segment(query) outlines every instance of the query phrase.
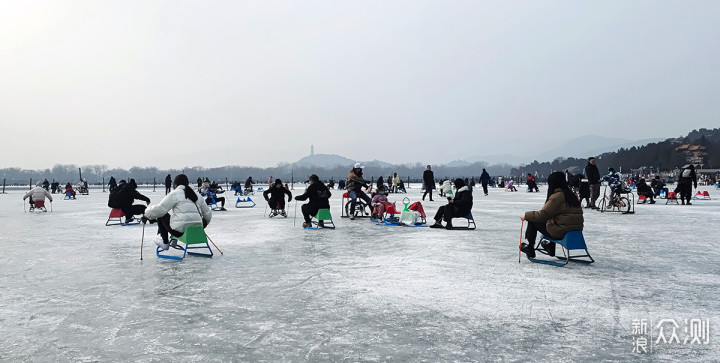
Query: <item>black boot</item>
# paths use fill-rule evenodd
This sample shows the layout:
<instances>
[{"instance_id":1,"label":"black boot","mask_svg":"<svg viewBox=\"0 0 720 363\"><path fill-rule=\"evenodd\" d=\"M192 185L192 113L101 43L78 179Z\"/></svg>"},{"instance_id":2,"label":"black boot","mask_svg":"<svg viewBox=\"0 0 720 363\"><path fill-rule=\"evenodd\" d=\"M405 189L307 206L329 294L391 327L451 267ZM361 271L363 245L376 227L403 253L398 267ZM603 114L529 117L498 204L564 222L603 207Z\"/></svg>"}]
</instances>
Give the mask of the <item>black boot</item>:
<instances>
[{"instance_id":1,"label":"black boot","mask_svg":"<svg viewBox=\"0 0 720 363\"><path fill-rule=\"evenodd\" d=\"M543 242L542 245L543 249L546 251L549 256L555 256L556 244L557 243L551 242Z\"/></svg>"},{"instance_id":2,"label":"black boot","mask_svg":"<svg viewBox=\"0 0 720 363\"><path fill-rule=\"evenodd\" d=\"M528 259L529 258L534 258L536 257L534 247L535 246L527 243L522 243L520 248L521 252L525 253Z\"/></svg>"},{"instance_id":3,"label":"black boot","mask_svg":"<svg viewBox=\"0 0 720 363\"><path fill-rule=\"evenodd\" d=\"M438 221L437 220L434 224L429 226L429 228L443 228L442 224Z\"/></svg>"},{"instance_id":4,"label":"black boot","mask_svg":"<svg viewBox=\"0 0 720 363\"><path fill-rule=\"evenodd\" d=\"M453 229L453 226L451 221L447 221L445 228L448 230L449 230Z\"/></svg>"}]
</instances>

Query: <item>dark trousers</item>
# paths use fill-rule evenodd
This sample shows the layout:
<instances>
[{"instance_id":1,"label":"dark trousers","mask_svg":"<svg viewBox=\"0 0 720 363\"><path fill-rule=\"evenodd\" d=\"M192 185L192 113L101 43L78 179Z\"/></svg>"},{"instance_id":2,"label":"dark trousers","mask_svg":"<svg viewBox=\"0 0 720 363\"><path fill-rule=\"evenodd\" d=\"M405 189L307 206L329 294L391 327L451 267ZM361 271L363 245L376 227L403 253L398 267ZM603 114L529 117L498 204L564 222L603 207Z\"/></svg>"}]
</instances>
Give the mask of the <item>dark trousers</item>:
<instances>
[{"instance_id":1,"label":"dark trousers","mask_svg":"<svg viewBox=\"0 0 720 363\"><path fill-rule=\"evenodd\" d=\"M136 215L140 215L144 214L146 207L145 205L125 205L120 208L123 212L125 214L126 218L129 218Z\"/></svg>"},{"instance_id":2,"label":"dark trousers","mask_svg":"<svg viewBox=\"0 0 720 363\"><path fill-rule=\"evenodd\" d=\"M166 195L170 193L168 192L171 192L171 186L167 185L166 184L165 189Z\"/></svg>"},{"instance_id":3,"label":"dark trousers","mask_svg":"<svg viewBox=\"0 0 720 363\"><path fill-rule=\"evenodd\" d=\"M215 199L216 203L221 203L221 207L224 207L225 202L225 198L223 197L217 197L213 198L210 197L206 198L206 202L209 206L211 204L213 199Z\"/></svg>"},{"instance_id":4,"label":"dark trousers","mask_svg":"<svg viewBox=\"0 0 720 363\"><path fill-rule=\"evenodd\" d=\"M525 233L525 238L528 242L531 247L534 247L537 237L538 232L544 235L548 236L549 234L546 228L546 222L535 222L527 221L527 227Z\"/></svg>"},{"instance_id":5,"label":"dark trousers","mask_svg":"<svg viewBox=\"0 0 720 363\"><path fill-rule=\"evenodd\" d=\"M284 210L285 208L285 202L284 198L274 199L276 198L270 198L268 202L271 209L278 210Z\"/></svg>"},{"instance_id":6,"label":"dark trousers","mask_svg":"<svg viewBox=\"0 0 720 363\"><path fill-rule=\"evenodd\" d=\"M451 224L452 218L457 217L465 217L469 213L462 213L452 204L446 204L448 205L441 206L436 213L434 219L438 224L441 219Z\"/></svg>"},{"instance_id":7,"label":"dark trousers","mask_svg":"<svg viewBox=\"0 0 720 363\"><path fill-rule=\"evenodd\" d=\"M351 190L347 192L349 193L348 194L351 199L350 212L352 215L355 211L356 206L357 198L359 198L365 201L368 206L370 206L372 201L370 197L361 190Z\"/></svg>"},{"instance_id":8,"label":"dark trousers","mask_svg":"<svg viewBox=\"0 0 720 363\"><path fill-rule=\"evenodd\" d=\"M594 184L589 184L591 191L590 207L596 207L596 202L600 195L600 184L598 183L592 183Z\"/></svg>"},{"instance_id":9,"label":"dark trousers","mask_svg":"<svg viewBox=\"0 0 720 363\"><path fill-rule=\"evenodd\" d=\"M166 213L166 214L157 220L158 224L158 233L161 237L165 243L169 243L169 238L168 234L169 234L175 237L179 237L183 235L183 233L172 229L170 226L170 215Z\"/></svg>"},{"instance_id":10,"label":"dark trousers","mask_svg":"<svg viewBox=\"0 0 720 363\"><path fill-rule=\"evenodd\" d=\"M310 223L313 216L317 214L319 209L317 205L313 205L312 203L302 204L301 209L305 223Z\"/></svg>"},{"instance_id":11,"label":"dark trousers","mask_svg":"<svg viewBox=\"0 0 720 363\"><path fill-rule=\"evenodd\" d=\"M482 186L484 194L488 195L488 183L482 183Z\"/></svg>"},{"instance_id":12,"label":"dark trousers","mask_svg":"<svg viewBox=\"0 0 720 363\"><path fill-rule=\"evenodd\" d=\"M435 185L425 184L425 190L422 198L424 201L426 196L429 192L430 197L430 201L433 201L432 191Z\"/></svg>"},{"instance_id":13,"label":"dark trousers","mask_svg":"<svg viewBox=\"0 0 720 363\"><path fill-rule=\"evenodd\" d=\"M678 188L681 194L681 200L684 204L686 200L689 204L692 197L692 184L681 184Z\"/></svg>"}]
</instances>

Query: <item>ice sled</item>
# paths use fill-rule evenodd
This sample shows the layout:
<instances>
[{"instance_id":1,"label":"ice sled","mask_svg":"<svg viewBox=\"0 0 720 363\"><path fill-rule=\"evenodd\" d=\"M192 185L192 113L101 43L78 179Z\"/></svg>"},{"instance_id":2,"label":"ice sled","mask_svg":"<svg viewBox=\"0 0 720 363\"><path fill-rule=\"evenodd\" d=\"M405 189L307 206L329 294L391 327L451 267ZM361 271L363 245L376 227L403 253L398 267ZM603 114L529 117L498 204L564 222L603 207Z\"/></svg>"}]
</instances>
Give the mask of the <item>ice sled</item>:
<instances>
[{"instance_id":1,"label":"ice sled","mask_svg":"<svg viewBox=\"0 0 720 363\"><path fill-rule=\"evenodd\" d=\"M472 230L476 229L476 225L474 219L474 218L471 212L470 212L464 217L455 217L456 219L459 218L463 218L467 220L467 226L460 227L456 226L453 222L453 226L452 229L455 230Z\"/></svg>"},{"instance_id":2,"label":"ice sled","mask_svg":"<svg viewBox=\"0 0 720 363\"><path fill-rule=\"evenodd\" d=\"M106 226L115 225L120 225L125 226L132 225L136 225L141 223L140 218L128 223L123 222L123 218L125 215L121 209L116 208L112 208L109 217L106 222Z\"/></svg>"},{"instance_id":3,"label":"ice sled","mask_svg":"<svg viewBox=\"0 0 720 363\"><path fill-rule=\"evenodd\" d=\"M311 222L315 227L305 227L305 229L319 229L323 228L332 229L336 229L329 209L319 209L317 214L313 218ZM322 222L322 225L319 223Z\"/></svg>"},{"instance_id":4,"label":"ice sled","mask_svg":"<svg viewBox=\"0 0 720 363\"><path fill-rule=\"evenodd\" d=\"M29 209L30 212L32 212L36 210L44 212L47 212L47 208L45 206L45 202L43 201L34 201L34 207L32 204L31 207Z\"/></svg>"},{"instance_id":5,"label":"ice sled","mask_svg":"<svg viewBox=\"0 0 720 363\"><path fill-rule=\"evenodd\" d=\"M691 199L696 200L709 200L711 199L708 191L702 191L704 192L697 191L695 196Z\"/></svg>"},{"instance_id":6,"label":"ice sled","mask_svg":"<svg viewBox=\"0 0 720 363\"><path fill-rule=\"evenodd\" d=\"M250 197L245 198L241 198L239 196L235 204L236 209L237 208L251 208L257 205L256 204Z\"/></svg>"},{"instance_id":7,"label":"ice sled","mask_svg":"<svg viewBox=\"0 0 720 363\"><path fill-rule=\"evenodd\" d=\"M209 245L207 236L204 231L204 228L200 225L191 225L186 227L184 234L178 238L178 245L175 249L183 251L183 256L177 256L166 254L169 250L166 251L162 250L158 247L156 247L156 254L158 258L161 258L175 260L183 260L188 254L196 256L207 257L213 257L213 252ZM189 249L207 249L209 253L190 252ZM180 242L185 246L179 246Z\"/></svg>"},{"instance_id":8,"label":"ice sled","mask_svg":"<svg viewBox=\"0 0 720 363\"><path fill-rule=\"evenodd\" d=\"M280 204L279 203L273 208L271 208L271 211L268 216L270 218L272 218L279 215L284 217L287 218L287 214L284 208L281 208Z\"/></svg>"},{"instance_id":9,"label":"ice sled","mask_svg":"<svg viewBox=\"0 0 720 363\"><path fill-rule=\"evenodd\" d=\"M668 192L667 194L666 205L672 202L676 204L679 204L677 197L677 193L673 192Z\"/></svg>"},{"instance_id":10,"label":"ice sled","mask_svg":"<svg viewBox=\"0 0 720 363\"><path fill-rule=\"evenodd\" d=\"M560 245L563 252L563 257L557 256L555 257L565 261L561 264L555 261L540 260L536 258L530 259L532 262L564 266L571 260L579 262L589 263L593 263L594 261L590 255L586 245L582 231L568 231L562 239L553 239L545 235L541 235L540 243L536 244L535 251L547 255L549 254L542 247L543 242L547 243L550 242ZM571 255L570 250L585 250L585 255ZM586 257L590 260L581 259Z\"/></svg>"}]
</instances>

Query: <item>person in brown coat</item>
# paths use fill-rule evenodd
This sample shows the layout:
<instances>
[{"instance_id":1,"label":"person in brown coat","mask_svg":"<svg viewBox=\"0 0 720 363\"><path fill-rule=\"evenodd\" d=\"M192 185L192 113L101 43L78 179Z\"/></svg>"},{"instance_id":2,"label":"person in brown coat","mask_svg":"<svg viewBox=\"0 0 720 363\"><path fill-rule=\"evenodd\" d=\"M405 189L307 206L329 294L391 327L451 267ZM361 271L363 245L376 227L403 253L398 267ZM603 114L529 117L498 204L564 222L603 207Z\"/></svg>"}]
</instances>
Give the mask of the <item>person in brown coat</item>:
<instances>
[{"instance_id":1,"label":"person in brown coat","mask_svg":"<svg viewBox=\"0 0 720 363\"><path fill-rule=\"evenodd\" d=\"M554 172L548 178L548 193L546 201L541 211L529 211L519 218L524 221L528 221L525 238L528 242L521 245L521 250L530 258L535 258L535 243L538 232L555 239L562 239L568 231L582 231L584 222L582 209L579 201L575 195L569 188L563 172ZM542 246L550 256L555 256L555 243L549 243Z\"/></svg>"}]
</instances>

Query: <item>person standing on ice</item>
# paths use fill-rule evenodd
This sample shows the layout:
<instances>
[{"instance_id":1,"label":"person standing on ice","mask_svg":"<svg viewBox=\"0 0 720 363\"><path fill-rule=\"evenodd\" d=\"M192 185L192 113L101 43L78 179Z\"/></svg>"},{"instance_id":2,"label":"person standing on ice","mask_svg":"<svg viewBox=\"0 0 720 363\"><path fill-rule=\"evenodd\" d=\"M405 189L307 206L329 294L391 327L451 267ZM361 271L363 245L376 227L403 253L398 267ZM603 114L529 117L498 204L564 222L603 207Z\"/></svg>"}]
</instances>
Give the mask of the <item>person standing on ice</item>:
<instances>
[{"instance_id":1,"label":"person standing on ice","mask_svg":"<svg viewBox=\"0 0 720 363\"><path fill-rule=\"evenodd\" d=\"M692 192L693 186L697 189L697 178L695 169L694 165L690 164L684 166L681 172L676 189L680 192L681 196L681 201L683 205L691 205Z\"/></svg>"},{"instance_id":2,"label":"person standing on ice","mask_svg":"<svg viewBox=\"0 0 720 363\"><path fill-rule=\"evenodd\" d=\"M174 180L174 190L168 194L160 203L148 206L143 217L141 218L142 222L158 223L158 233L162 238L155 241L156 245L162 250L168 250L171 245L175 245L178 237L182 236L189 225L202 225L204 229L210 222L212 218L212 213L210 209L204 201L202 201L189 185L189 180L185 174L178 174ZM169 235L173 237L171 242Z\"/></svg>"},{"instance_id":3,"label":"person standing on ice","mask_svg":"<svg viewBox=\"0 0 720 363\"><path fill-rule=\"evenodd\" d=\"M400 179L397 173L395 173L393 174L392 183L392 187L391 192L394 193L398 193L398 187L400 180Z\"/></svg>"},{"instance_id":4,"label":"person standing on ice","mask_svg":"<svg viewBox=\"0 0 720 363\"><path fill-rule=\"evenodd\" d=\"M457 188L454 198L448 197L448 204L440 207L437 212L434 218L436 222L429 228L443 228L441 221L445 219L446 223L445 229L453 229L452 218L457 217L464 217L468 215L472 209L473 203L472 191L466 186L465 181L461 178L457 178L455 181L455 188Z\"/></svg>"},{"instance_id":5,"label":"person standing on ice","mask_svg":"<svg viewBox=\"0 0 720 363\"><path fill-rule=\"evenodd\" d=\"M485 168L483 168L482 171L480 178L480 181L482 185L483 191L485 196L488 196L488 184L490 181L490 177Z\"/></svg>"},{"instance_id":6,"label":"person standing on ice","mask_svg":"<svg viewBox=\"0 0 720 363\"><path fill-rule=\"evenodd\" d=\"M598 209L596 202L599 197L600 193L600 174L599 170L597 166L595 157L591 157L588 159L588 163L585 168L585 175L587 179L589 184L591 197L590 198L590 209Z\"/></svg>"},{"instance_id":7,"label":"person standing on ice","mask_svg":"<svg viewBox=\"0 0 720 363\"><path fill-rule=\"evenodd\" d=\"M47 191L49 191L50 187L50 182L46 179L44 179L44 181L42 183L43 188Z\"/></svg>"},{"instance_id":8,"label":"person standing on ice","mask_svg":"<svg viewBox=\"0 0 720 363\"><path fill-rule=\"evenodd\" d=\"M133 204L136 199L144 201L149 205L151 200L137 191L137 185L134 179L130 179L130 181L126 183L121 182L119 186L109 195L108 207L113 208L121 209L126 217L126 224L134 221L134 215L141 215L145 212L146 206L137 204Z\"/></svg>"},{"instance_id":9,"label":"person standing on ice","mask_svg":"<svg viewBox=\"0 0 720 363\"><path fill-rule=\"evenodd\" d=\"M284 198L287 194L288 204L292 199L292 193L287 189L283 185L281 179L276 179L273 185L265 191L263 193L263 197L268 203L271 209L275 210L274 215L277 215L279 209L282 216L286 216L285 207L285 200Z\"/></svg>"},{"instance_id":10,"label":"person standing on ice","mask_svg":"<svg viewBox=\"0 0 720 363\"><path fill-rule=\"evenodd\" d=\"M362 174L363 172L364 165L360 163L356 163L353 168L349 173L346 188L348 190L348 194L351 199L349 217L352 221L355 216L355 211L357 199L358 197L365 201L369 208L371 204L371 198L366 193L362 191L362 188L370 188L370 181L364 179Z\"/></svg>"},{"instance_id":11,"label":"person standing on ice","mask_svg":"<svg viewBox=\"0 0 720 363\"><path fill-rule=\"evenodd\" d=\"M432 190L435 189L435 183L434 174L431 169L431 165L427 165L427 167L423 174L423 183L425 190L422 199L424 201L427 194L429 193L430 197L429 198L430 201L433 201Z\"/></svg>"},{"instance_id":12,"label":"person standing on ice","mask_svg":"<svg viewBox=\"0 0 720 363\"><path fill-rule=\"evenodd\" d=\"M31 207L34 207L36 201L44 201L46 196L52 203L53 199L50 193L43 187L42 182L38 181L35 188L32 189L25 194L22 201L29 198L29 203Z\"/></svg>"},{"instance_id":13,"label":"person standing on ice","mask_svg":"<svg viewBox=\"0 0 720 363\"><path fill-rule=\"evenodd\" d=\"M165 189L166 195L170 193L172 184L172 179L170 174L168 174L165 179L164 185L165 183Z\"/></svg>"},{"instance_id":14,"label":"person standing on ice","mask_svg":"<svg viewBox=\"0 0 720 363\"><path fill-rule=\"evenodd\" d=\"M376 189L380 189L378 188L382 187L384 188L384 180L382 176L380 176L377 181L376 184Z\"/></svg>"},{"instance_id":15,"label":"person standing on ice","mask_svg":"<svg viewBox=\"0 0 720 363\"><path fill-rule=\"evenodd\" d=\"M525 234L527 243L522 243L521 250L529 258L535 258L535 244L538 232L555 239L562 239L568 231L582 231L584 222L582 209L579 201L568 185L563 172L554 172L548 178L548 189L546 202L540 211L527 211L520 219L528 222ZM542 246L550 256L555 256L555 243L547 243Z\"/></svg>"},{"instance_id":16,"label":"person standing on ice","mask_svg":"<svg viewBox=\"0 0 720 363\"><path fill-rule=\"evenodd\" d=\"M310 201L300 207L304 218L303 228L312 226L311 218L316 215L320 209L329 209L329 198L331 197L331 193L328 189L319 179L317 175L314 174L309 177L308 181L309 185L304 194L295 197L295 200L301 201L308 200ZM323 228L323 221L319 221L318 226Z\"/></svg>"}]
</instances>

